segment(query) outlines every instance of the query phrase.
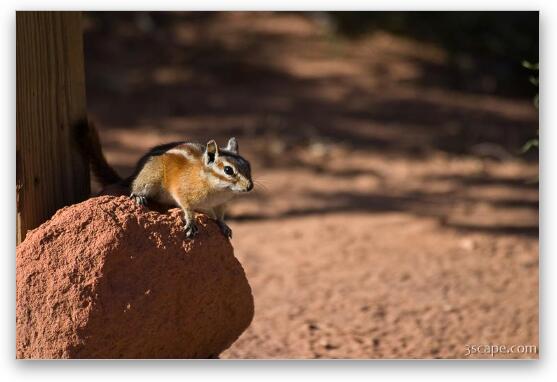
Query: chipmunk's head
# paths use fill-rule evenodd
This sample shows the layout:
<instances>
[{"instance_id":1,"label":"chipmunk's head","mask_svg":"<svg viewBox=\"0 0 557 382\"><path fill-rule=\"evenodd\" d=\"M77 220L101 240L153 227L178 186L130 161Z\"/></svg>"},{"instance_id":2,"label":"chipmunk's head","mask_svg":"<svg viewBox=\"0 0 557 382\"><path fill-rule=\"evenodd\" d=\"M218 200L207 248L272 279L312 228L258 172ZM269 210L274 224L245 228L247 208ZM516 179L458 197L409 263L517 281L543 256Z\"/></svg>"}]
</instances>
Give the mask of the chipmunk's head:
<instances>
[{"instance_id":1,"label":"chipmunk's head","mask_svg":"<svg viewBox=\"0 0 557 382\"><path fill-rule=\"evenodd\" d=\"M226 147L219 149L215 141L212 140L207 143L203 157L205 169L208 173L208 178L214 187L225 190L226 189L236 193L252 191L253 187L253 182L251 178L251 170L249 162L241 156L239 154L238 144L236 138L230 138Z\"/></svg>"}]
</instances>

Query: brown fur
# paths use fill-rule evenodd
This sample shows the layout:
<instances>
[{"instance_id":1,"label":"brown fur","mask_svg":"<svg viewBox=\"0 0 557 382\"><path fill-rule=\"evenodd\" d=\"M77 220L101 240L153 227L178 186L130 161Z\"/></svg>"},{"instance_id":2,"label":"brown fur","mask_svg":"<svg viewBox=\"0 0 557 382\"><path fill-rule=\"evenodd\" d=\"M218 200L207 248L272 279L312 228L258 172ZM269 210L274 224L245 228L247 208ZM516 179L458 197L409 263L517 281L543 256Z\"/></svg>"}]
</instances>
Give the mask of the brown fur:
<instances>
[{"instance_id":1,"label":"brown fur","mask_svg":"<svg viewBox=\"0 0 557 382\"><path fill-rule=\"evenodd\" d=\"M210 171L212 175L220 179L221 180L226 181L230 180L228 178L215 171L211 169ZM220 168L222 168L222 163L221 165L220 163L221 166L218 165L220 164L217 164Z\"/></svg>"},{"instance_id":2,"label":"brown fur","mask_svg":"<svg viewBox=\"0 0 557 382\"><path fill-rule=\"evenodd\" d=\"M208 196L209 187L206 181L198 175L202 169L202 165L200 161L191 161L182 156L174 154L164 154L162 159L164 172L163 179L163 186L183 208L196 204Z\"/></svg>"},{"instance_id":3,"label":"brown fur","mask_svg":"<svg viewBox=\"0 0 557 382\"><path fill-rule=\"evenodd\" d=\"M185 143L175 147L174 150L181 151L187 156L188 156L192 157L196 159L200 159L202 157L203 153L200 149L194 146L189 145Z\"/></svg>"}]
</instances>

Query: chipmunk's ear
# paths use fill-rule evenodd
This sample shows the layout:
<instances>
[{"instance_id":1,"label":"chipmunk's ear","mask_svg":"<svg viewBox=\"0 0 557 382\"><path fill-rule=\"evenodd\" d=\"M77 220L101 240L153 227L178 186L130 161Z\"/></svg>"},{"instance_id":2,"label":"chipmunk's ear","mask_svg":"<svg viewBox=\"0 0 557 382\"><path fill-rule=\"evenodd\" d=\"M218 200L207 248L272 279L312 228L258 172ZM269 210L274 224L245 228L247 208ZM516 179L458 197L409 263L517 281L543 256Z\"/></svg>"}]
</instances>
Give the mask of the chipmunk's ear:
<instances>
[{"instance_id":1,"label":"chipmunk's ear","mask_svg":"<svg viewBox=\"0 0 557 382\"><path fill-rule=\"evenodd\" d=\"M218 156L219 154L219 150L217 145L215 141L214 140L210 140L206 145L206 149L204 155L205 164L209 165L209 164L213 163Z\"/></svg>"},{"instance_id":2,"label":"chipmunk's ear","mask_svg":"<svg viewBox=\"0 0 557 382\"><path fill-rule=\"evenodd\" d=\"M239 153L239 149L237 141L235 137L231 137L228 141L228 143L226 149L226 150L234 153L237 154Z\"/></svg>"}]
</instances>

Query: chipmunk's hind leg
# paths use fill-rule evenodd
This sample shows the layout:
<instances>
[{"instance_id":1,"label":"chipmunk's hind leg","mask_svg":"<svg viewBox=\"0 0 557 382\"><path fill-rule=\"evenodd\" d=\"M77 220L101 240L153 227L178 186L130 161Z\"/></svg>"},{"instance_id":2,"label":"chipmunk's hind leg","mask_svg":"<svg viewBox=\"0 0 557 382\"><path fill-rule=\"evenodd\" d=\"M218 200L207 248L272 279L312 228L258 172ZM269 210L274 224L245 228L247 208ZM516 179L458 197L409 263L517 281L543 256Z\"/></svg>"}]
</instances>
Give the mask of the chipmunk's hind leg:
<instances>
[{"instance_id":1,"label":"chipmunk's hind leg","mask_svg":"<svg viewBox=\"0 0 557 382\"><path fill-rule=\"evenodd\" d=\"M161 180L162 169L159 157L155 157L148 160L143 166L131 184L131 192L130 196L137 204L145 206L149 199L153 199L160 191L162 178Z\"/></svg>"}]
</instances>

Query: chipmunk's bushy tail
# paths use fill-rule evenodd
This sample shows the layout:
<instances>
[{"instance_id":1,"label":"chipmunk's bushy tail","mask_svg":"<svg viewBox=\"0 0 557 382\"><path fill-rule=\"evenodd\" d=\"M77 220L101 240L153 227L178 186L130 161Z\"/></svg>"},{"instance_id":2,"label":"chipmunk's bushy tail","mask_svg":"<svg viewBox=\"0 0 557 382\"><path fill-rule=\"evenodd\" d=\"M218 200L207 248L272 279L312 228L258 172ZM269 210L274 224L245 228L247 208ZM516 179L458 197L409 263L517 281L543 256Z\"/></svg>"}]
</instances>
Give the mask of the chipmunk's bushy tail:
<instances>
[{"instance_id":1,"label":"chipmunk's bushy tail","mask_svg":"<svg viewBox=\"0 0 557 382\"><path fill-rule=\"evenodd\" d=\"M118 183L122 181L122 179L108 163L103 153L97 130L94 125L85 118L75 123L73 129L75 140L80 153L89 161L92 173L100 184L104 187L108 185Z\"/></svg>"}]
</instances>

